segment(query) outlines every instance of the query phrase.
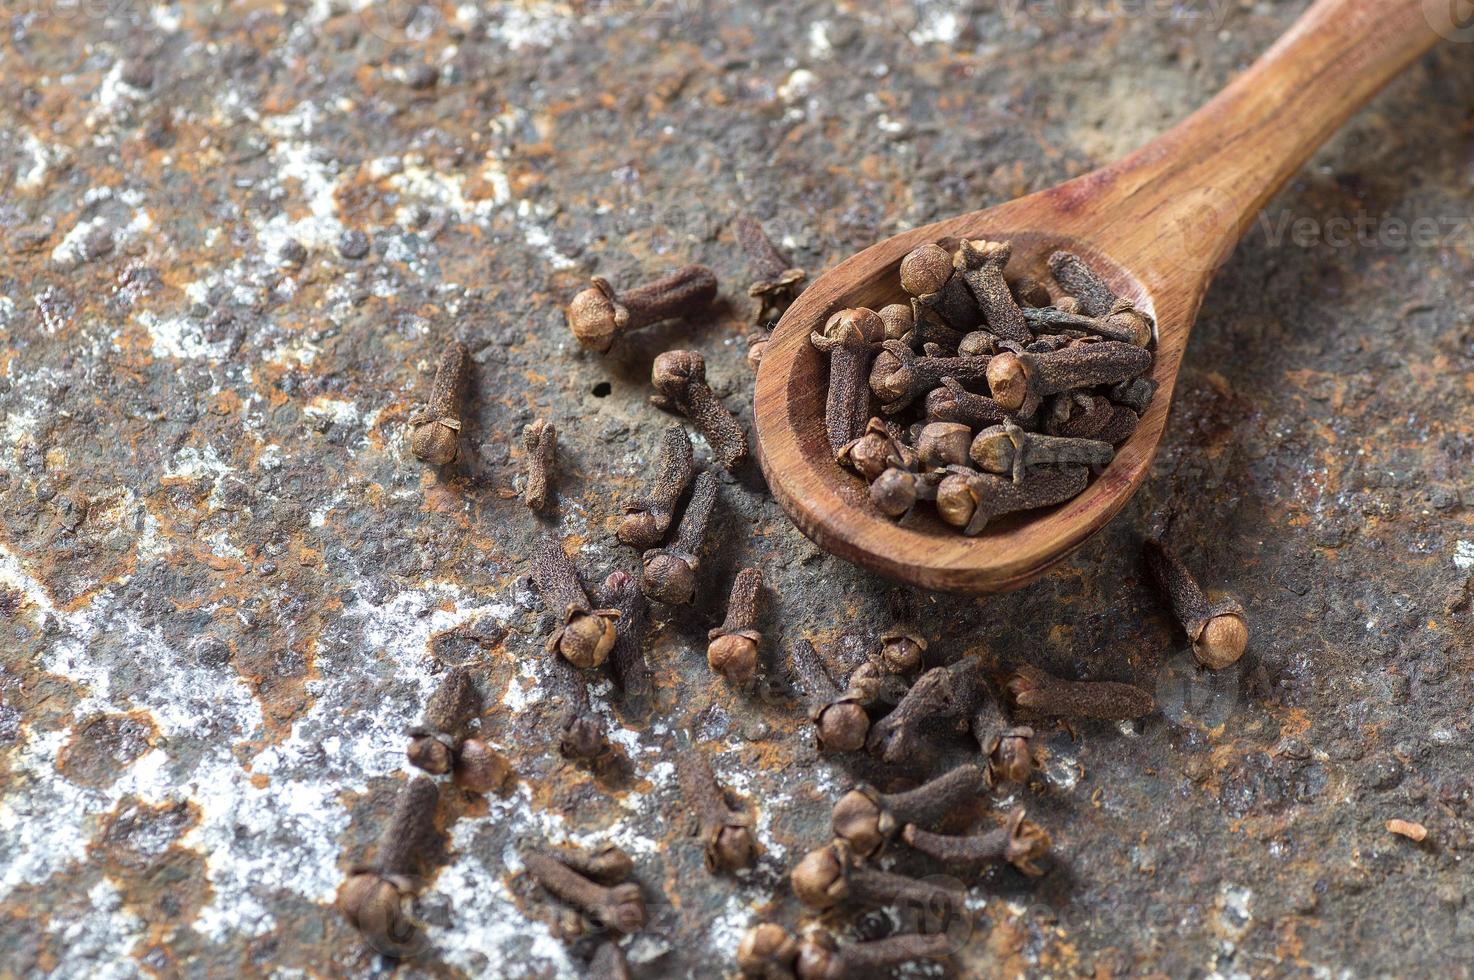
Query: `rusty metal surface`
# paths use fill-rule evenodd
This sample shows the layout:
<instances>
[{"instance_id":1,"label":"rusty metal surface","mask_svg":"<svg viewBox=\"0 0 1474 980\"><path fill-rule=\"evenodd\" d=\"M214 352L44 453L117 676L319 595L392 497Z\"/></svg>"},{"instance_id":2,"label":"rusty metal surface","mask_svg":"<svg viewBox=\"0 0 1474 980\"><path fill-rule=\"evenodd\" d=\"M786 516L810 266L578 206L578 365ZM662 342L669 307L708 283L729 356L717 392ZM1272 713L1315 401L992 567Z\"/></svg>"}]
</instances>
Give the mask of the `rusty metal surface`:
<instances>
[{"instance_id":1,"label":"rusty metal surface","mask_svg":"<svg viewBox=\"0 0 1474 980\"><path fill-rule=\"evenodd\" d=\"M19 0L0 11L0 614L0 975L369 975L395 968L365 949L331 906L346 869L369 850L405 776L404 735L447 663L475 664L491 706L481 725L518 774L504 796L444 795L444 840L420 907L430 946L403 975L577 976L579 955L552 935L557 910L517 871L516 846L530 839L616 840L632 851L653 919L631 950L641 977L721 975L743 927L760 916L800 924L786 869L827 835L828 805L857 777L896 782L862 760L817 757L791 697L738 695L710 677L703 652L738 567L759 564L779 596L767 625L770 674L805 636L844 663L884 627L886 584L825 556L790 528L751 466L723 482L704 592L694 609L658 614L650 654L660 693L648 720L625 713L604 682L593 690L616 751L592 768L559 757L542 640L551 624L528 580L536 521L514 497L523 423L547 415L562 438L556 517L590 583L636 559L612 537L618 499L641 486L666 418L645 403L650 358L671 345L700 348L719 391L750 427L746 271L728 222L747 208L813 272L896 230L1053 184L1131 149L1211 94L1291 23L1302 3L984 5L959 2L366 3L356 0L143 3L130 0ZM1300 174L1228 262L1204 305L1158 464L1134 504L1060 571L1017 595L978 601L927 596L924 624L937 663L964 653L1152 687L1161 710L1139 723L1051 734L1044 779L1018 796L1057 844L1051 873L1036 882L998 871L979 882L955 976L1469 976L1474 930L1467 862L1474 847L1469 573L1474 568L1470 178L1474 61L1451 44L1417 63ZM689 261L710 263L722 281L722 305L705 323L651 329L606 359L579 352L563 328L561 306L594 272L624 282ZM1170 537L1210 586L1230 588L1250 610L1250 655L1222 674L1200 673L1145 579L1136 540L1171 514ZM737 879L710 877L682 816L667 750L681 731L698 738L721 779L754 805L764 857ZM439 474L407 458L407 422L425 396L438 340L464 337L475 360L462 463ZM1422 845L1386 833L1391 817L1427 825ZM1431 236L1389 233L1385 220L1434 222Z\"/></svg>"}]
</instances>

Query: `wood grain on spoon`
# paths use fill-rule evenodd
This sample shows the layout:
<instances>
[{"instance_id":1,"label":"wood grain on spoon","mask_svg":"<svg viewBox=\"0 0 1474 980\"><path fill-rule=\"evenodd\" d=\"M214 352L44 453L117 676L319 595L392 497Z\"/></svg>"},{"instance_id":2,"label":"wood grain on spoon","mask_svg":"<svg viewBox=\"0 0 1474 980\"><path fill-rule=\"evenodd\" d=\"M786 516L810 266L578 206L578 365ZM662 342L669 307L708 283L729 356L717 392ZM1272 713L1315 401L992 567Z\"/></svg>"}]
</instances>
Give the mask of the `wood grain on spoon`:
<instances>
[{"instance_id":1,"label":"wood grain on spoon","mask_svg":"<svg viewBox=\"0 0 1474 980\"><path fill-rule=\"evenodd\" d=\"M1419 0L1318 0L1262 58L1202 108L1169 131L1117 163L1030 196L902 233L849 258L813 283L784 315L766 349L757 381L755 415L760 459L771 490L798 527L825 549L863 566L928 588L969 593L1001 592L1025 585L1065 558L1120 511L1143 480L1162 436L1176 378L1191 327L1211 280L1257 212L1325 139L1386 83L1440 39ZM928 517L901 527L869 505L864 482L835 463L825 432L824 407L828 360L808 342L834 312L851 306L878 309L901 298L896 276L901 259L917 245L954 237L1012 242L1009 274L1048 279L1047 256L1062 247L1080 255L1118 294L1155 316L1158 337L1151 376L1161 385L1135 433L1083 494L1053 510L999 522L975 538L965 538Z\"/></svg>"}]
</instances>

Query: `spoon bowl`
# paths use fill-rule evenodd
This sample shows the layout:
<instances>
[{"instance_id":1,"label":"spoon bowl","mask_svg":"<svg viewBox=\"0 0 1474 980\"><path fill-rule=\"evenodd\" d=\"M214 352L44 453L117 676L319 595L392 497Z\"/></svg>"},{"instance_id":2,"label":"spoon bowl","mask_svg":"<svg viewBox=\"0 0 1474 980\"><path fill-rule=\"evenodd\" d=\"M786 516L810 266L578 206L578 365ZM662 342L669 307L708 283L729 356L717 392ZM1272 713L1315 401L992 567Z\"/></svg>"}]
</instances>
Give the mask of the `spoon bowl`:
<instances>
[{"instance_id":1,"label":"spoon bowl","mask_svg":"<svg viewBox=\"0 0 1474 980\"><path fill-rule=\"evenodd\" d=\"M1171 398L1191 328L1212 278L1258 210L1342 121L1440 37L1416 0L1318 0L1271 50L1209 103L1171 130L1115 164L1027 197L911 230L877 243L834 267L801 294L775 328L759 369L754 407L759 460L773 494L799 529L826 551L888 576L930 589L975 594L1013 590L1032 581L1071 554L1122 510L1145 478L1164 432ZM980 535L968 538L922 509L902 526L870 504L866 482L834 461L823 425L829 360L808 342L832 314L847 307L879 307L905 299L897 276L902 258L916 246L949 238L1011 241L1014 250L1006 272L1049 281L1047 257L1061 248L1078 254L1116 293L1156 320L1156 339L1151 377L1160 385L1134 433L1079 496L1057 507L991 522Z\"/></svg>"}]
</instances>

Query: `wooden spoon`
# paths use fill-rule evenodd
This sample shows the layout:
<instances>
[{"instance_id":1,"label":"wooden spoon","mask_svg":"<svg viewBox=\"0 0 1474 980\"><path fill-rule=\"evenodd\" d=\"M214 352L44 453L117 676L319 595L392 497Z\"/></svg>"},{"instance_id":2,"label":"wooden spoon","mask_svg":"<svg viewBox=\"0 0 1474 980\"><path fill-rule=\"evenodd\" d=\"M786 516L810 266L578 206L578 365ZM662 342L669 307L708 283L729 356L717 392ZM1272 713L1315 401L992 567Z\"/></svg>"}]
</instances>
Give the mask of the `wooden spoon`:
<instances>
[{"instance_id":1,"label":"wooden spoon","mask_svg":"<svg viewBox=\"0 0 1474 980\"><path fill-rule=\"evenodd\" d=\"M1452 28L1432 23L1421 0L1318 0L1272 48L1214 99L1165 134L1113 165L1020 199L909 231L869 247L815 280L780 320L762 358L754 400L760 462L772 492L798 527L824 549L864 567L926 588L967 593L1002 592L1025 585L1069 555L1117 514L1142 482L1158 447L1191 326L1210 282L1260 208L1349 115ZM1047 278L1047 255L1062 247L1080 255L1121 295L1155 317L1158 334L1152 375L1161 385L1135 433L1082 495L1059 507L1002 521L972 539L928 516L903 528L870 505L865 482L833 461L823 422L829 360L810 345L810 333L843 307L879 307L904 299L898 284L898 263L913 247L948 237L1012 241L1011 273Z\"/></svg>"}]
</instances>

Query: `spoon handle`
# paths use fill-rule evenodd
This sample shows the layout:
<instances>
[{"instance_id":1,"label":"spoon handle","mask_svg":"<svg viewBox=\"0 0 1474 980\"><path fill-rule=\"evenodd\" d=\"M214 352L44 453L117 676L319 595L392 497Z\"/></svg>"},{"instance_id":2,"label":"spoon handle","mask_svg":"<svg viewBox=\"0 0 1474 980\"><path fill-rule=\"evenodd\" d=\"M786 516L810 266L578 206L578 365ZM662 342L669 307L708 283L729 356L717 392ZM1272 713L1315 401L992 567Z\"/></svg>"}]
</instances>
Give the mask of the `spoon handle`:
<instances>
[{"instance_id":1,"label":"spoon handle","mask_svg":"<svg viewBox=\"0 0 1474 980\"><path fill-rule=\"evenodd\" d=\"M1317 0L1263 56L1205 105L1169 131L1111 166L1084 179L1110 186L1090 209L1095 216L1108 216L1109 227L1094 226L1095 240L1127 267L1137 265L1160 280L1147 286L1194 283L1201 291L1264 204L1353 112L1439 39L1474 40L1474 30L1459 31L1454 21L1463 0ZM1066 197L1079 192L1071 182L1050 193Z\"/></svg>"}]
</instances>

